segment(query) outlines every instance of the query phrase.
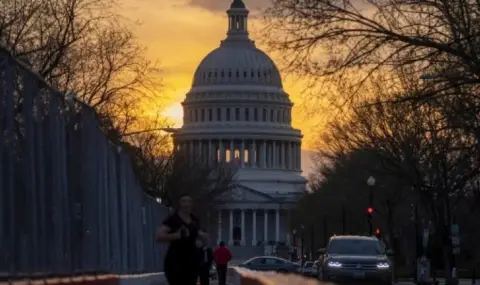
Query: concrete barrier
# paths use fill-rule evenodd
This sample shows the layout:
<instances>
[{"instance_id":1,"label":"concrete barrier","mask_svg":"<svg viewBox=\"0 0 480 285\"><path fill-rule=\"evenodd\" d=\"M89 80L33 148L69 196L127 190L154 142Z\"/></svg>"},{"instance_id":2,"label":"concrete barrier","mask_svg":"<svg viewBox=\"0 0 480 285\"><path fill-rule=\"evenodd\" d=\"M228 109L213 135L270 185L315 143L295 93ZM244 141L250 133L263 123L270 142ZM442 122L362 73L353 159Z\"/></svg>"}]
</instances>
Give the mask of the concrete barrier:
<instances>
[{"instance_id":1,"label":"concrete barrier","mask_svg":"<svg viewBox=\"0 0 480 285\"><path fill-rule=\"evenodd\" d=\"M38 278L15 280L11 280L3 282L0 282L0 285L120 285L120 279L118 275L110 274L106 274L104 275L87 275L67 277Z\"/></svg>"},{"instance_id":2,"label":"concrete barrier","mask_svg":"<svg viewBox=\"0 0 480 285\"><path fill-rule=\"evenodd\" d=\"M163 271L158 273L142 274L136 275L120 276L119 281L119 285L168 285L168 284L165 277Z\"/></svg>"},{"instance_id":3,"label":"concrete barrier","mask_svg":"<svg viewBox=\"0 0 480 285\"><path fill-rule=\"evenodd\" d=\"M163 272L158 273L131 275L101 275L97 276L91 275L68 277L63 277L43 279L40 278L36 279L31 279L15 280L4 282L0 282L0 285L168 285Z\"/></svg>"},{"instance_id":4,"label":"concrete barrier","mask_svg":"<svg viewBox=\"0 0 480 285\"><path fill-rule=\"evenodd\" d=\"M0 282L0 285L168 285L163 272L155 273L132 275L120 275L82 276L71 277L27 280L21 280L6 282ZM325 285L333 283L323 283L313 279L294 274L283 274L272 272L262 272L252 271L237 267L229 267L227 273L227 283L230 285L269 285L273 284L278 285Z\"/></svg>"},{"instance_id":5,"label":"concrete barrier","mask_svg":"<svg viewBox=\"0 0 480 285\"><path fill-rule=\"evenodd\" d=\"M252 271L241 268L236 267L228 268L227 277L227 283L231 285L269 285L273 284L278 285L321 285L319 284L326 285L328 284L333 285L333 283L320 282L311 278L307 278L297 274L284 274L273 272L264 272Z\"/></svg>"}]
</instances>

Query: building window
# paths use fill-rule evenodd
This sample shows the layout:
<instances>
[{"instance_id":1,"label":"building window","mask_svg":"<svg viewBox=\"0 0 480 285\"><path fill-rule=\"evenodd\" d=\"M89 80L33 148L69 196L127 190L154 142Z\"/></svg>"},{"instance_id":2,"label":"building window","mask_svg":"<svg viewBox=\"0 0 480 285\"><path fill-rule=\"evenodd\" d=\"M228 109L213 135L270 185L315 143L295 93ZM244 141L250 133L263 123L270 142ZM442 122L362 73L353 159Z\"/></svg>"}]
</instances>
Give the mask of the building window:
<instances>
[{"instance_id":1,"label":"building window","mask_svg":"<svg viewBox=\"0 0 480 285\"><path fill-rule=\"evenodd\" d=\"M258 109L256 108L254 108L254 121L258 121Z\"/></svg>"},{"instance_id":2,"label":"building window","mask_svg":"<svg viewBox=\"0 0 480 285\"><path fill-rule=\"evenodd\" d=\"M245 121L249 121L250 117L249 119L249 108L245 108Z\"/></svg>"},{"instance_id":3,"label":"building window","mask_svg":"<svg viewBox=\"0 0 480 285\"><path fill-rule=\"evenodd\" d=\"M221 108L217 108L217 121L221 121Z\"/></svg>"},{"instance_id":4,"label":"building window","mask_svg":"<svg viewBox=\"0 0 480 285\"><path fill-rule=\"evenodd\" d=\"M227 108L226 111L226 120L229 121L230 121L230 114L231 116L230 112L230 108Z\"/></svg>"},{"instance_id":5,"label":"building window","mask_svg":"<svg viewBox=\"0 0 480 285\"><path fill-rule=\"evenodd\" d=\"M213 110L211 109L207 110L209 111L209 121L213 121Z\"/></svg>"},{"instance_id":6,"label":"building window","mask_svg":"<svg viewBox=\"0 0 480 285\"><path fill-rule=\"evenodd\" d=\"M240 120L240 108L236 108L235 111L235 120L238 121Z\"/></svg>"},{"instance_id":7,"label":"building window","mask_svg":"<svg viewBox=\"0 0 480 285\"><path fill-rule=\"evenodd\" d=\"M198 109L195 109L194 112L194 117L195 115L194 121L197 122L198 120Z\"/></svg>"},{"instance_id":8,"label":"building window","mask_svg":"<svg viewBox=\"0 0 480 285\"><path fill-rule=\"evenodd\" d=\"M263 110L262 119L263 121L267 121L267 109L264 108Z\"/></svg>"},{"instance_id":9,"label":"building window","mask_svg":"<svg viewBox=\"0 0 480 285\"><path fill-rule=\"evenodd\" d=\"M201 121L204 122L205 120L205 109L201 109Z\"/></svg>"},{"instance_id":10,"label":"building window","mask_svg":"<svg viewBox=\"0 0 480 285\"><path fill-rule=\"evenodd\" d=\"M193 112L190 108L189 113L187 120L188 122L192 122L193 118Z\"/></svg>"},{"instance_id":11,"label":"building window","mask_svg":"<svg viewBox=\"0 0 480 285\"><path fill-rule=\"evenodd\" d=\"M273 122L274 120L274 111L272 108L270 111L270 121Z\"/></svg>"},{"instance_id":12,"label":"building window","mask_svg":"<svg viewBox=\"0 0 480 285\"><path fill-rule=\"evenodd\" d=\"M277 122L281 122L281 111L279 110L277 110Z\"/></svg>"}]
</instances>

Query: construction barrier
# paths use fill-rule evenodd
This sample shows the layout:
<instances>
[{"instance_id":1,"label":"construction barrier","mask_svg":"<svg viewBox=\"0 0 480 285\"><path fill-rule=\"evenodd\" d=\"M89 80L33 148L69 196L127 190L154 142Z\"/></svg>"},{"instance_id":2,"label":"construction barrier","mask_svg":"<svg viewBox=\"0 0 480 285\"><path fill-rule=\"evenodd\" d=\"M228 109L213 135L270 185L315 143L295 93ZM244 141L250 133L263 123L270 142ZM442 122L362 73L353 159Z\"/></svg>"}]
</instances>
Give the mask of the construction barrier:
<instances>
[{"instance_id":1,"label":"construction barrier","mask_svg":"<svg viewBox=\"0 0 480 285\"><path fill-rule=\"evenodd\" d=\"M227 277L227 283L231 285L268 285L272 284L279 285L320 285L318 284L327 285L333 285L333 283L325 283L309 278L307 278L297 274L284 274L273 272L264 272L252 271L236 267L228 268Z\"/></svg>"},{"instance_id":2,"label":"construction barrier","mask_svg":"<svg viewBox=\"0 0 480 285\"><path fill-rule=\"evenodd\" d=\"M111 275L108 274L104 275L86 275L67 277L57 277L41 278L41 277L29 279L10 280L6 281L0 282L0 285L88 285L120 285L120 278L116 275Z\"/></svg>"}]
</instances>

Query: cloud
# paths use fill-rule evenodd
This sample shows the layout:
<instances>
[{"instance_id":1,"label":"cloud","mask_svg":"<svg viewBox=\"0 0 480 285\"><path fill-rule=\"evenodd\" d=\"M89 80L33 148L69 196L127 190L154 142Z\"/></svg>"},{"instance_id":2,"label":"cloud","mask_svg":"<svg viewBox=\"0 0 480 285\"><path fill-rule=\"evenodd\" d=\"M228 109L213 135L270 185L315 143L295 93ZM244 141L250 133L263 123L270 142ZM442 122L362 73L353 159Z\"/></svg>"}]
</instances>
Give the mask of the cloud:
<instances>
[{"instance_id":1,"label":"cloud","mask_svg":"<svg viewBox=\"0 0 480 285\"><path fill-rule=\"evenodd\" d=\"M229 7L233 0L188 0L188 5L202 8L208 10L212 12L225 12ZM250 11L255 12L267 8L271 2L271 0L243 0L247 7Z\"/></svg>"}]
</instances>

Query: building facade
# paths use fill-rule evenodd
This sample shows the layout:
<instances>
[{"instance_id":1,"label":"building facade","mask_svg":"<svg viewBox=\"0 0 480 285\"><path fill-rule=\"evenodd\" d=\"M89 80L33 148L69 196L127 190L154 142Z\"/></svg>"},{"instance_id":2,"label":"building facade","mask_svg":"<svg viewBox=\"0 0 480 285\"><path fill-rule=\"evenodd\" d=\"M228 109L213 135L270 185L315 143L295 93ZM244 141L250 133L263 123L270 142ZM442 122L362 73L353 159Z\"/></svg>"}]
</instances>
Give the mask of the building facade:
<instances>
[{"instance_id":1,"label":"building facade","mask_svg":"<svg viewBox=\"0 0 480 285\"><path fill-rule=\"evenodd\" d=\"M211 233L218 241L224 241L233 246L259 248L280 243L290 244L290 215L300 195L305 192L306 180L301 175L301 151L302 135L300 130L292 128L291 123L292 104L287 93L283 90L281 76L274 62L250 40L247 27L249 12L241 0L234 0L228 12L228 30L226 39L203 59L195 72L191 89L187 94L183 103L184 115L184 123L182 128L176 130L173 135L176 149L184 151L193 159L198 159L213 165L223 162L235 164L237 168L235 180L235 188L221 197L222 202L210 215L216 231Z\"/></svg>"}]
</instances>

